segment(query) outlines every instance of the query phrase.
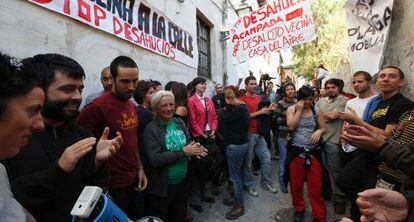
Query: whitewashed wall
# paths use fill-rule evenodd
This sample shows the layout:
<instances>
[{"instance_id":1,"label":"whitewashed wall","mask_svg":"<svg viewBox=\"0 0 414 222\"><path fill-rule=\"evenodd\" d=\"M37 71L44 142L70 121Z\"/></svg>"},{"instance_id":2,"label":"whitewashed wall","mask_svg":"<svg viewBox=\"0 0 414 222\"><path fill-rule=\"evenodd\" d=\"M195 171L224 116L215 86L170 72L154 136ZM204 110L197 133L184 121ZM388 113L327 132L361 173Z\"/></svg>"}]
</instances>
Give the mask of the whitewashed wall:
<instances>
[{"instance_id":1,"label":"whitewashed wall","mask_svg":"<svg viewBox=\"0 0 414 222\"><path fill-rule=\"evenodd\" d=\"M39 53L59 53L74 58L83 66L87 75L83 96L85 97L91 93L102 90L99 80L100 72L104 66L108 66L113 59L120 55L127 55L136 61L140 70L140 79L153 79L158 80L164 84L171 80L187 83L197 76L196 69L151 52L111 35L95 29L67 17L45 9L24 0L0 0L0 50L11 55L22 58L32 56ZM231 8L223 7L223 0L186 0L182 3L175 0L146 0L152 5L161 11L184 30L196 32L196 25L197 9L212 25L210 36L211 40L211 47L212 77L209 81L207 95L214 95L214 82L222 83L224 72L228 73L228 84L235 84L238 78L246 78L251 70L257 75L261 72L275 76L277 65L273 64L275 61L263 58L258 58L239 65L234 65L229 53L222 49L227 46L220 39L220 31L229 30L229 26L237 19L237 13ZM227 15L223 28L223 10L227 10Z\"/></svg>"},{"instance_id":2,"label":"whitewashed wall","mask_svg":"<svg viewBox=\"0 0 414 222\"><path fill-rule=\"evenodd\" d=\"M120 55L127 55L134 59L139 66L141 79L153 79L158 80L164 84L171 80L185 82L191 81L197 74L197 70L178 62L174 61L141 48L104 32L92 28L86 25L23 0L0 0L0 50L11 55L22 58L32 56L39 53L58 53L72 57L82 65L87 75L85 83L84 97L93 92L101 90L99 79L101 69L109 64L116 57ZM183 3L170 0L153 0L148 2L163 12L185 30L196 32L196 7L206 15L213 26L211 34L212 44L212 81L221 81L223 73L222 54L219 38L219 33L222 23L220 9L210 1L198 1L188 0ZM211 95L213 88L209 86Z\"/></svg>"}]
</instances>

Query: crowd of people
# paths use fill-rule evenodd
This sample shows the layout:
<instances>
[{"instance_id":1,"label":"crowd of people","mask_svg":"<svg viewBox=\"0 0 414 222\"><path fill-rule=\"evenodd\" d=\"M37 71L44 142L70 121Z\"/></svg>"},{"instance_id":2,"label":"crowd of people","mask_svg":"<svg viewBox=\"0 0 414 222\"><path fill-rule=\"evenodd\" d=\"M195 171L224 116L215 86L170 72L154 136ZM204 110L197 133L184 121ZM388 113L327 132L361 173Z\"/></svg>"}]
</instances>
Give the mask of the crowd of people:
<instances>
[{"instance_id":1,"label":"crowd of people","mask_svg":"<svg viewBox=\"0 0 414 222\"><path fill-rule=\"evenodd\" d=\"M156 216L165 221L189 221L195 216L189 212L203 212L203 202L214 202L220 185L227 183L228 196L222 203L230 207L225 217L230 220L237 219L245 214L244 193L258 197L254 176L260 176L260 187L274 196L279 191L291 194L295 222L304 221L305 210L304 183L306 184L314 221L327 222L327 202L332 201L336 215L351 215L341 221L413 221L414 191L414 152L412 140L414 133L413 103L399 92L404 85L404 72L397 67L388 65L379 70L376 84L381 94L375 95L371 87L371 73L359 71L352 75L352 85L357 97L343 92L344 81L333 78L326 81L323 87L304 86L297 90L294 84L287 83L274 93L270 76L262 75L259 81L251 76L239 80L236 85L215 84L215 95L211 98L206 95L207 79L198 76L188 83L170 81L163 87L159 81L139 79L139 69L134 60L126 56L117 57L101 71L102 90L87 96L86 105L79 111L86 74L80 64L71 58L57 54L41 54L19 60L0 53L0 221L71 221L70 212L83 188L88 184L105 188L118 206L133 220L146 216ZM350 213L345 212L348 200L351 204ZM274 169L272 160L278 160L278 169ZM278 185L272 183L277 170Z\"/></svg>"}]
</instances>

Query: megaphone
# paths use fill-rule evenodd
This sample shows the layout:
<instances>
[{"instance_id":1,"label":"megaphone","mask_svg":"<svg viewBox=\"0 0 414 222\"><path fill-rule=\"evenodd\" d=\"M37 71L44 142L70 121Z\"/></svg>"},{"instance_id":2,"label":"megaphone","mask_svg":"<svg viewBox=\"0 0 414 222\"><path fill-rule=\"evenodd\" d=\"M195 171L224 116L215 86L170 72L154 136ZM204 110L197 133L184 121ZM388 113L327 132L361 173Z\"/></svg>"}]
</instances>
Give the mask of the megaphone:
<instances>
[{"instance_id":1,"label":"megaphone","mask_svg":"<svg viewBox=\"0 0 414 222\"><path fill-rule=\"evenodd\" d=\"M81 193L73 208L71 212L72 218L72 222L133 222L127 216L112 200L108 193L103 191L100 187L94 186L86 186ZM144 217L136 221L139 222L162 222L162 220L156 217Z\"/></svg>"}]
</instances>

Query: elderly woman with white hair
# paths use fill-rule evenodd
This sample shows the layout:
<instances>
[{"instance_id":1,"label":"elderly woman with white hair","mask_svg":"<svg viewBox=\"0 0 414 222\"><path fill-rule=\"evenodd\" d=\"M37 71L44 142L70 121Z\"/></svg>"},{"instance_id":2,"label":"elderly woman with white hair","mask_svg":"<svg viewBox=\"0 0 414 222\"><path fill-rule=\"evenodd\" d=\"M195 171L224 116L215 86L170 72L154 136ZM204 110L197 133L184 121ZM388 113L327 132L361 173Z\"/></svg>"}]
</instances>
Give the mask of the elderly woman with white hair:
<instances>
[{"instance_id":1,"label":"elderly woman with white hair","mask_svg":"<svg viewBox=\"0 0 414 222\"><path fill-rule=\"evenodd\" d=\"M188 163L189 157L201 158L207 155L207 150L201 145L190 140L190 136L187 128L181 119L173 117L175 110L174 97L172 93L168 91L161 90L154 95L151 101L151 106L157 117L146 126L144 134L144 152L149 164L146 168L146 173L149 181L145 201L146 214L159 217L165 221L185 221L187 210L187 204L190 187L188 176Z\"/></svg>"}]
</instances>

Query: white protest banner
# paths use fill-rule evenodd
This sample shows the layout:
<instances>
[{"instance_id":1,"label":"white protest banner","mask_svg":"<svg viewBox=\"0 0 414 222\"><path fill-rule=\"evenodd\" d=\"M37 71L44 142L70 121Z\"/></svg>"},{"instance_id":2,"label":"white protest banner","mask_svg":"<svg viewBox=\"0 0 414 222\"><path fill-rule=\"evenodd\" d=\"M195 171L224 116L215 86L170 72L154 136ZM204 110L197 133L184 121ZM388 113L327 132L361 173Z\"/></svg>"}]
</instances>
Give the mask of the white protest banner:
<instances>
[{"instance_id":1,"label":"white protest banner","mask_svg":"<svg viewBox=\"0 0 414 222\"><path fill-rule=\"evenodd\" d=\"M383 54L391 23L393 0L348 0L346 3L344 8L346 12L348 27L348 34L350 47L351 61L352 72L361 71L365 71L373 75L377 73L382 62Z\"/></svg>"},{"instance_id":2,"label":"white protest banner","mask_svg":"<svg viewBox=\"0 0 414 222\"><path fill-rule=\"evenodd\" d=\"M243 62L254 57L277 51L283 48L301 44L311 41L315 38L314 23L311 8L311 0L271 0L265 5L247 15L238 19L230 30L230 43L233 57L235 62Z\"/></svg>"},{"instance_id":3,"label":"white protest banner","mask_svg":"<svg viewBox=\"0 0 414 222\"><path fill-rule=\"evenodd\" d=\"M191 33L184 30L161 12L143 0L128 1L114 0L26 0L45 8L72 18L95 28L116 36L143 48L185 64L194 68L198 67L198 53L196 41L196 33Z\"/></svg>"}]
</instances>

